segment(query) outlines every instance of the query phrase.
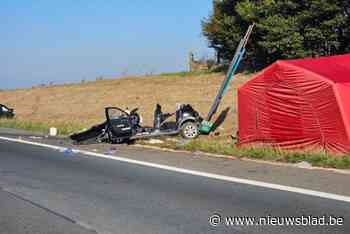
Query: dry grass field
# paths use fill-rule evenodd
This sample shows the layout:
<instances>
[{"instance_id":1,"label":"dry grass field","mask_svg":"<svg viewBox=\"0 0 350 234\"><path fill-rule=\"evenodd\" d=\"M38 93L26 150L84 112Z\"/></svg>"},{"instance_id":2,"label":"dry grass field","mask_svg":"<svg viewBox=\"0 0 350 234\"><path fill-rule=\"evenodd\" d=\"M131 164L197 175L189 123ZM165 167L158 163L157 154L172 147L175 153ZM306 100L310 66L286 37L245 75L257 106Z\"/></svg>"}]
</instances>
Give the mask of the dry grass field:
<instances>
[{"instance_id":1,"label":"dry grass field","mask_svg":"<svg viewBox=\"0 0 350 234\"><path fill-rule=\"evenodd\" d=\"M101 123L104 119L104 107L109 106L114 106L131 109L137 107L144 120L144 124L151 125L153 120L153 114L156 104L159 103L163 106L163 112L171 112L175 111L176 103L189 103L205 117L213 101L225 75L218 73L215 74L189 75L166 75L124 78L111 80L103 80L76 84L58 85L0 92L0 102L5 104L15 109L19 121L24 120L56 127L60 128L70 126L72 130L89 127L94 124ZM223 135L229 135L236 129L236 111L235 102L236 88L251 76L239 74L234 81L228 94L224 99L217 113L230 106L230 112L220 130Z\"/></svg>"}]
</instances>

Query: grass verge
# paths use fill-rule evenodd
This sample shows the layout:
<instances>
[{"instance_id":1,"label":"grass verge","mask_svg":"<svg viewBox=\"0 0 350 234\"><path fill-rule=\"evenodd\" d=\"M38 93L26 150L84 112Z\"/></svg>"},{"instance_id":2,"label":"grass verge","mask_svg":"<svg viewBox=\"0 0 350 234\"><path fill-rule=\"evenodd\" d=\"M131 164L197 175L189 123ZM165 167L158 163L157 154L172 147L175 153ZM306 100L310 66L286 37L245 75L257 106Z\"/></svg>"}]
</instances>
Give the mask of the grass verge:
<instances>
[{"instance_id":1,"label":"grass verge","mask_svg":"<svg viewBox=\"0 0 350 234\"><path fill-rule=\"evenodd\" d=\"M194 152L199 151L209 153L238 157L239 158L249 158L276 162L297 163L304 161L308 162L314 166L329 168L346 169L350 169L350 155L345 155L341 157L338 155L333 155L322 152L294 151L289 151L273 148L268 148L264 147L254 148L237 147L231 139L227 138L211 138L204 136L197 139L181 144L181 140L174 141L165 139L163 143L153 145L164 148L167 148L177 150L184 150ZM68 135L82 130L85 126L78 123L70 123L58 122L42 123L17 119L0 119L0 127L26 130L39 133L48 133L50 127L57 127L59 135ZM143 141L139 141L140 144L149 144L146 139Z\"/></svg>"},{"instance_id":2,"label":"grass verge","mask_svg":"<svg viewBox=\"0 0 350 234\"><path fill-rule=\"evenodd\" d=\"M61 122L57 122L53 121L49 123L43 123L39 122L31 121L16 119L0 119L0 127L5 128L9 128L25 130L37 133L47 134L49 132L49 128L52 127L56 127L58 130L58 134L61 135L68 135L73 133L79 131L85 127L79 124L74 124Z\"/></svg>"},{"instance_id":3,"label":"grass verge","mask_svg":"<svg viewBox=\"0 0 350 234\"><path fill-rule=\"evenodd\" d=\"M194 152L198 151L208 153L218 154L237 157L240 158L248 158L268 161L290 163L297 163L305 161L309 163L313 166L329 168L346 169L350 169L350 155L334 155L323 152L294 151L290 151L273 148L261 147L257 148L251 147L237 147L235 143L230 139L220 139L218 140L205 137L201 137L184 144L179 144L173 141L165 141L163 144L155 144L160 147ZM147 140L142 143L147 145Z\"/></svg>"}]
</instances>

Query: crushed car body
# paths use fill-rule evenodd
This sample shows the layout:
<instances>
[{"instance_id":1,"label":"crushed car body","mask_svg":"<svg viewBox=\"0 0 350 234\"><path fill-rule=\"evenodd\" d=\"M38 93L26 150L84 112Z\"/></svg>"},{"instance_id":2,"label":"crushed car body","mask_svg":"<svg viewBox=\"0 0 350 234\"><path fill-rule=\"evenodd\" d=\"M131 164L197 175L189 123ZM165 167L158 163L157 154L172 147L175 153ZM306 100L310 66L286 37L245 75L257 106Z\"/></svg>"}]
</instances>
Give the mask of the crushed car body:
<instances>
[{"instance_id":1,"label":"crushed car body","mask_svg":"<svg viewBox=\"0 0 350 234\"><path fill-rule=\"evenodd\" d=\"M111 143L124 143L139 139L176 135L180 135L187 139L195 139L199 134L200 122L203 120L200 116L198 112L193 109L191 105L187 104L178 104L175 113L163 113L161 106L157 104L154 114L153 127L147 127L141 126L141 118L138 112L138 108L134 109L130 112L117 107L109 107L105 108L106 121L87 130L70 136L74 143L79 144L84 144L104 142ZM175 122L167 121L171 116L175 116Z\"/></svg>"}]
</instances>

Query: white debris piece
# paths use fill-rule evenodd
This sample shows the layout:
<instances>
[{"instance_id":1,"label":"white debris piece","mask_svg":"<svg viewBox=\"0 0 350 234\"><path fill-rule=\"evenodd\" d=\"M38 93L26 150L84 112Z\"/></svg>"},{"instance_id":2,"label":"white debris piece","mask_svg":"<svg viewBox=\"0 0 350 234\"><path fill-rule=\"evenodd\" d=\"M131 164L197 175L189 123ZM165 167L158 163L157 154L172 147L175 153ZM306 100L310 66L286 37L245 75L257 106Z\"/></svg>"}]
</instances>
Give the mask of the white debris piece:
<instances>
[{"instance_id":1,"label":"white debris piece","mask_svg":"<svg viewBox=\"0 0 350 234\"><path fill-rule=\"evenodd\" d=\"M160 144L164 143L164 141L157 139L151 139L147 141L147 143L152 144Z\"/></svg>"},{"instance_id":2,"label":"white debris piece","mask_svg":"<svg viewBox=\"0 0 350 234\"><path fill-rule=\"evenodd\" d=\"M52 126L49 130L49 135L52 136L56 136L57 134L57 128L53 127Z\"/></svg>"},{"instance_id":3,"label":"white debris piece","mask_svg":"<svg viewBox=\"0 0 350 234\"><path fill-rule=\"evenodd\" d=\"M309 162L303 161L302 162L296 163L295 166L301 168L312 168L312 166Z\"/></svg>"}]
</instances>

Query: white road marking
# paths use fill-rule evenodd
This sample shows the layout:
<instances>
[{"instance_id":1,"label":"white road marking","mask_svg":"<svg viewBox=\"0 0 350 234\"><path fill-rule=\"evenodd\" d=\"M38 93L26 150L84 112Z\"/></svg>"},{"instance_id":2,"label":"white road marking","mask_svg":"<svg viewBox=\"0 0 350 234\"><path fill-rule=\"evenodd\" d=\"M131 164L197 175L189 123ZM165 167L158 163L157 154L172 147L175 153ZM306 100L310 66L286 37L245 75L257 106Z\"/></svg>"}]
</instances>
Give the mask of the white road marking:
<instances>
[{"instance_id":1,"label":"white road marking","mask_svg":"<svg viewBox=\"0 0 350 234\"><path fill-rule=\"evenodd\" d=\"M334 200L346 202L350 203L350 197L348 196L341 195L323 192L300 188L258 181L233 177L192 170L170 166L153 163L131 159L115 156L111 156L93 152L81 150L74 149L74 153L80 153L85 155L113 160L144 166L186 174L192 175L225 181L236 183L249 185L266 188L289 192L312 196ZM10 141L13 142L26 144L48 148L61 151L62 151L68 148L63 147L28 141L20 139L9 138L5 137L0 137L0 140Z\"/></svg>"}]
</instances>

